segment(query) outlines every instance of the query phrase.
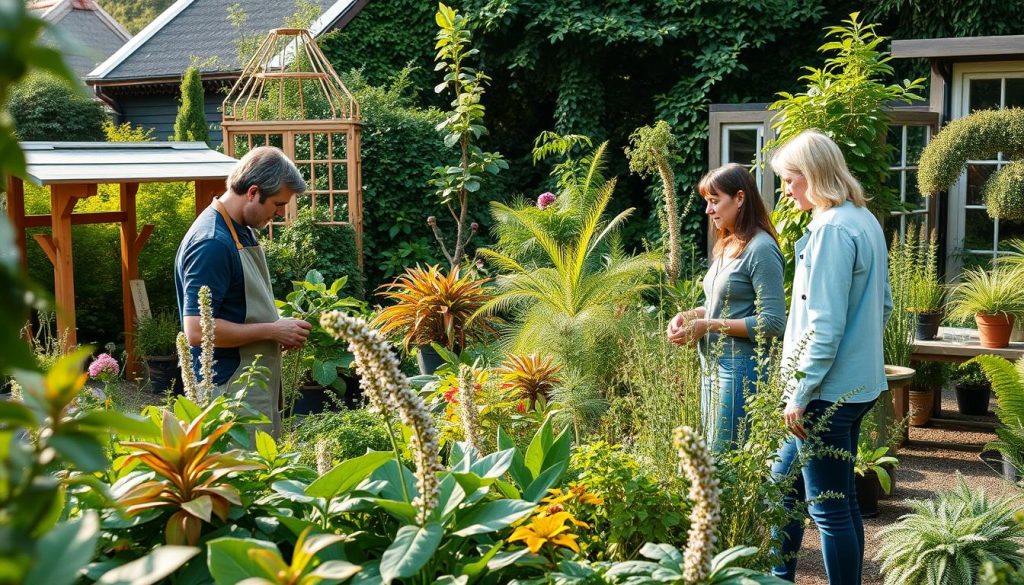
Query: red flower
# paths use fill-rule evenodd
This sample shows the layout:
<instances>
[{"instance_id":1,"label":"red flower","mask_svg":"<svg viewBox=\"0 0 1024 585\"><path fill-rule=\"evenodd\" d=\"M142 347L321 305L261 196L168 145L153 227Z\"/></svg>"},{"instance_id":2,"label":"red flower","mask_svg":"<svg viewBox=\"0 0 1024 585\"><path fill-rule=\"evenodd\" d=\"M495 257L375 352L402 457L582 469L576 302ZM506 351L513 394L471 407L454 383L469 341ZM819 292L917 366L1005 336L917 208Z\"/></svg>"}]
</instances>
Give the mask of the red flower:
<instances>
[{"instance_id":1,"label":"red flower","mask_svg":"<svg viewBox=\"0 0 1024 585\"><path fill-rule=\"evenodd\" d=\"M444 393L444 398L447 402L452 403L456 403L459 401L455 397L458 391L458 387L453 387Z\"/></svg>"},{"instance_id":2,"label":"red flower","mask_svg":"<svg viewBox=\"0 0 1024 585\"><path fill-rule=\"evenodd\" d=\"M525 401L519 401L516 406L517 411L520 413L525 413L526 407Z\"/></svg>"}]
</instances>

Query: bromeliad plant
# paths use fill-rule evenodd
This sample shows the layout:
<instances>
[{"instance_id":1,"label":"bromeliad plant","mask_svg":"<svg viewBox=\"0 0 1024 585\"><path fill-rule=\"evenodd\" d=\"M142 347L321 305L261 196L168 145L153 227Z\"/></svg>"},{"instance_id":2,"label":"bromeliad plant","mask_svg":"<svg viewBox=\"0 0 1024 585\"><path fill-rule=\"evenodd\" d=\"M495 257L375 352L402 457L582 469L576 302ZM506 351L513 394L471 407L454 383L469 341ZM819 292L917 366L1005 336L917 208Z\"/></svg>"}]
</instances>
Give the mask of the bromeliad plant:
<instances>
[{"instance_id":1,"label":"bromeliad plant","mask_svg":"<svg viewBox=\"0 0 1024 585\"><path fill-rule=\"evenodd\" d=\"M553 359L549 356L545 358L536 354L526 355L519 355L513 354L508 356L496 373L504 380L503 387L513 394L512 399L528 402L526 408L530 411L537 409L544 410L560 380L557 376L562 367L553 363Z\"/></svg>"},{"instance_id":2,"label":"bromeliad plant","mask_svg":"<svg viewBox=\"0 0 1024 585\"><path fill-rule=\"evenodd\" d=\"M261 468L257 463L245 461L243 451L212 452L217 441L231 430L233 422L222 423L210 432L204 432L204 424L226 399L218 398L188 423L181 422L169 410L162 413L162 439L160 443L138 442L123 443L123 447L135 450L119 461L118 469L130 468L137 461L145 470L136 470L124 476L112 489L129 517L149 510L169 508L172 512L166 521L164 533L168 545L197 545L204 524L213 524L213 516L226 523L232 505L242 507L241 496L237 488L225 480L229 475Z\"/></svg>"},{"instance_id":3,"label":"bromeliad plant","mask_svg":"<svg viewBox=\"0 0 1024 585\"><path fill-rule=\"evenodd\" d=\"M475 279L469 274L462 276L458 267L445 274L436 266L418 267L406 269L405 274L383 288L382 296L397 303L386 308L373 319L372 326L379 327L382 334L403 333L402 345L407 352L411 346L428 346L434 342L448 350L457 353L466 347L466 342L482 339L485 335L495 333L493 325L494 319L487 318L477 319L470 323L470 317L493 298L486 289L489 279Z\"/></svg>"}]
</instances>

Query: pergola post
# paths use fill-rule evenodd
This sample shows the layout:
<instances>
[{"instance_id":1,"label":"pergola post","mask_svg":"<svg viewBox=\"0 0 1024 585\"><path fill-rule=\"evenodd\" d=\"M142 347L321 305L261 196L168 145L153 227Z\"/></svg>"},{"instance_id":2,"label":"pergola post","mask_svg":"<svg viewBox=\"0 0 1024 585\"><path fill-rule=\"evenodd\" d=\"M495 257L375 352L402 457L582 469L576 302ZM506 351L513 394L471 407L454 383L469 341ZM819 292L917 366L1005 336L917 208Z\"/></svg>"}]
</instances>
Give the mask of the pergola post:
<instances>
[{"instance_id":1,"label":"pergola post","mask_svg":"<svg viewBox=\"0 0 1024 585\"><path fill-rule=\"evenodd\" d=\"M211 204L214 198L225 192L225 184L223 180L195 180L195 211L197 216Z\"/></svg>"},{"instance_id":2,"label":"pergola post","mask_svg":"<svg viewBox=\"0 0 1024 585\"><path fill-rule=\"evenodd\" d=\"M139 187L139 183L120 183L120 208L123 218L120 224L121 267L122 283L123 319L125 330L125 346L127 357L127 371L130 376L135 377L141 372L140 356L135 351L135 332L136 316L133 296L131 290L130 281L138 278L138 259L142 249L154 229L154 225L146 225L140 234L137 230L136 197Z\"/></svg>"},{"instance_id":3,"label":"pergola post","mask_svg":"<svg viewBox=\"0 0 1024 585\"><path fill-rule=\"evenodd\" d=\"M357 260L359 268L363 269L363 258L362 239L363 227L362 223L363 213L362 205L361 164L361 126L354 122L347 130L347 179L349 223L354 227L357 252Z\"/></svg>"},{"instance_id":4,"label":"pergola post","mask_svg":"<svg viewBox=\"0 0 1024 585\"><path fill-rule=\"evenodd\" d=\"M57 307L57 332L65 341L65 350L69 351L77 344L72 243L72 214L78 199L95 195L98 187L94 184L53 184L51 188L51 237L54 271L55 300Z\"/></svg>"}]
</instances>

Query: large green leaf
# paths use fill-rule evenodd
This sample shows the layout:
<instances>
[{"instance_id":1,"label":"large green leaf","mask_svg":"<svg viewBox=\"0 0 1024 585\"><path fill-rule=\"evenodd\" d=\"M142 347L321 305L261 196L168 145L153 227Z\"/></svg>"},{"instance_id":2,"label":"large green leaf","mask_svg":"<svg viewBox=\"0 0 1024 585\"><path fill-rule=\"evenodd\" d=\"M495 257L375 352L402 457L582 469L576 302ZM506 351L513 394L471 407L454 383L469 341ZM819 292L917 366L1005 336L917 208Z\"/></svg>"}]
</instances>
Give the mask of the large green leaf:
<instances>
[{"instance_id":1,"label":"large green leaf","mask_svg":"<svg viewBox=\"0 0 1024 585\"><path fill-rule=\"evenodd\" d=\"M256 451L265 459L272 461L276 459L278 455L278 450L275 441L271 435L263 431L257 430L256 433Z\"/></svg>"},{"instance_id":2,"label":"large green leaf","mask_svg":"<svg viewBox=\"0 0 1024 585\"><path fill-rule=\"evenodd\" d=\"M201 552L201 548L185 546L166 545L155 548L150 554L108 571L97 581L97 585L151 585L160 581L173 573L195 556Z\"/></svg>"},{"instance_id":3,"label":"large green leaf","mask_svg":"<svg viewBox=\"0 0 1024 585\"><path fill-rule=\"evenodd\" d=\"M72 431L73 432L60 432L49 439L49 443L59 454L70 462L79 470L85 472L94 472L104 470L107 465L107 458L103 447L92 434Z\"/></svg>"},{"instance_id":4,"label":"large green leaf","mask_svg":"<svg viewBox=\"0 0 1024 585\"><path fill-rule=\"evenodd\" d=\"M549 447L545 453L542 465L542 469L547 469L556 464L567 463L570 457L572 437L569 426L566 426L563 430Z\"/></svg>"},{"instance_id":5,"label":"large green leaf","mask_svg":"<svg viewBox=\"0 0 1024 585\"><path fill-rule=\"evenodd\" d=\"M138 437L155 437L160 435L160 430L150 419L137 415L125 413L115 410L95 410L69 424L72 428L86 432L101 432L108 431Z\"/></svg>"},{"instance_id":6,"label":"large green leaf","mask_svg":"<svg viewBox=\"0 0 1024 585\"><path fill-rule=\"evenodd\" d=\"M543 466L546 454L554 441L554 437L552 427L552 417L549 416L535 434L528 447L525 459L525 464L534 478L538 477L544 469Z\"/></svg>"},{"instance_id":7,"label":"large green leaf","mask_svg":"<svg viewBox=\"0 0 1024 585\"><path fill-rule=\"evenodd\" d=\"M459 518L455 526L455 535L464 537L496 531L507 527L516 521L529 515L536 507L535 503L519 500L504 499L483 504L475 507Z\"/></svg>"},{"instance_id":8,"label":"large green leaf","mask_svg":"<svg viewBox=\"0 0 1024 585\"><path fill-rule=\"evenodd\" d=\"M486 456L471 465L469 471L477 475L482 478L493 479L502 477L510 468L516 453L515 449L506 449Z\"/></svg>"},{"instance_id":9,"label":"large green leaf","mask_svg":"<svg viewBox=\"0 0 1024 585\"><path fill-rule=\"evenodd\" d=\"M380 498L367 498L383 510L405 523L410 524L414 522L417 514L417 509L410 504L402 501Z\"/></svg>"},{"instance_id":10,"label":"large green leaf","mask_svg":"<svg viewBox=\"0 0 1024 585\"><path fill-rule=\"evenodd\" d=\"M430 560L441 541L443 534L443 527L437 523L429 523L423 527L413 526L404 526L399 530L393 543L384 553L381 559L380 568L381 577L386 585L394 580L412 577Z\"/></svg>"},{"instance_id":11,"label":"large green leaf","mask_svg":"<svg viewBox=\"0 0 1024 585\"><path fill-rule=\"evenodd\" d=\"M264 571L260 565L252 561L247 553L251 550L258 549L270 551L279 554L277 547L272 543L255 539L226 537L208 541L208 567L211 575L218 585L234 585L250 577L262 577L273 581L276 577Z\"/></svg>"},{"instance_id":12,"label":"large green leaf","mask_svg":"<svg viewBox=\"0 0 1024 585\"><path fill-rule=\"evenodd\" d=\"M358 457L344 461L310 484L306 490L306 494L315 497L332 498L339 494L346 493L352 489L384 463L394 458L394 453L386 451L370 452Z\"/></svg>"},{"instance_id":13,"label":"large green leaf","mask_svg":"<svg viewBox=\"0 0 1024 585\"><path fill-rule=\"evenodd\" d=\"M94 553L99 534L99 517L96 511L85 511L81 517L58 525L46 533L36 544L36 562L25 578L24 585L69 585L75 582L78 574L90 561Z\"/></svg>"},{"instance_id":14,"label":"large green leaf","mask_svg":"<svg viewBox=\"0 0 1024 585\"><path fill-rule=\"evenodd\" d=\"M382 480L388 483L379 491L380 496L387 499L405 501L407 492L409 501L419 495L415 477L411 471L404 465L393 459L391 461L375 470L371 477L375 480ZM404 492L402 487L403 481L405 486Z\"/></svg>"},{"instance_id":15,"label":"large green leaf","mask_svg":"<svg viewBox=\"0 0 1024 585\"><path fill-rule=\"evenodd\" d=\"M537 502L545 496L548 490L555 486L568 465L568 461L564 461L551 466L543 472L524 491L522 499L531 502Z\"/></svg>"},{"instance_id":16,"label":"large green leaf","mask_svg":"<svg viewBox=\"0 0 1024 585\"><path fill-rule=\"evenodd\" d=\"M517 447L512 439L499 427L497 431L497 440L498 448L504 450L513 449L513 459L508 472L520 490L524 490L532 482L534 477L526 466L524 457Z\"/></svg>"},{"instance_id":17,"label":"large green leaf","mask_svg":"<svg viewBox=\"0 0 1024 585\"><path fill-rule=\"evenodd\" d=\"M35 428L38 424L32 411L23 404L18 402L3 400L0 403L0 421L11 425L31 428Z\"/></svg>"}]
</instances>

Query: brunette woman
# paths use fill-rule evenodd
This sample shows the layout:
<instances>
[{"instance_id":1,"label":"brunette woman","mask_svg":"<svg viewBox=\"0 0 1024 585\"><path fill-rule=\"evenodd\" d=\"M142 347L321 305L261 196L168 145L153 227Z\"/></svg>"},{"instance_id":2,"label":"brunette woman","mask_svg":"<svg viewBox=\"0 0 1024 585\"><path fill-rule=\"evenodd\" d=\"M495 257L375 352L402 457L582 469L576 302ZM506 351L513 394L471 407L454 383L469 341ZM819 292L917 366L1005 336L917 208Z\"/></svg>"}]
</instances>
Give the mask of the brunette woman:
<instances>
[{"instance_id":1,"label":"brunette woman","mask_svg":"<svg viewBox=\"0 0 1024 585\"><path fill-rule=\"evenodd\" d=\"M753 177L744 166L729 164L709 172L699 183L698 190L706 202L706 213L716 236L712 262L703 282L705 302L702 306L677 314L670 322L667 331L668 339L678 344L699 342L703 363L712 370L705 375L702 391L702 411L709 440L716 452L721 452L739 443L738 429L745 414L745 397L755 391L758 376L755 355L757 337L772 338L780 336L785 327L784 264L776 234Z\"/></svg>"}]
</instances>

